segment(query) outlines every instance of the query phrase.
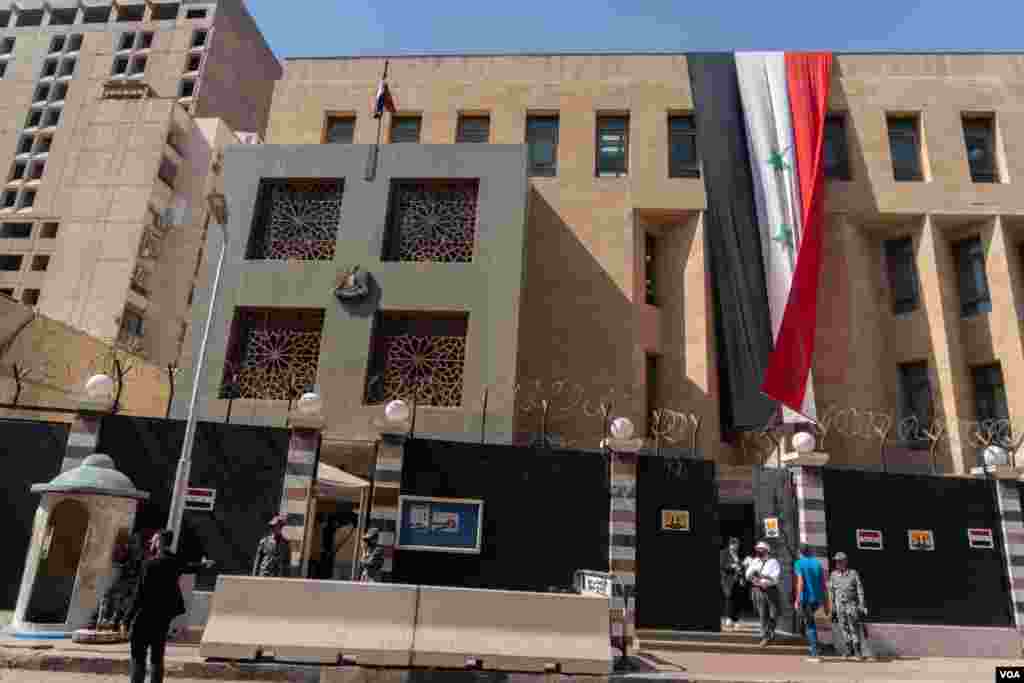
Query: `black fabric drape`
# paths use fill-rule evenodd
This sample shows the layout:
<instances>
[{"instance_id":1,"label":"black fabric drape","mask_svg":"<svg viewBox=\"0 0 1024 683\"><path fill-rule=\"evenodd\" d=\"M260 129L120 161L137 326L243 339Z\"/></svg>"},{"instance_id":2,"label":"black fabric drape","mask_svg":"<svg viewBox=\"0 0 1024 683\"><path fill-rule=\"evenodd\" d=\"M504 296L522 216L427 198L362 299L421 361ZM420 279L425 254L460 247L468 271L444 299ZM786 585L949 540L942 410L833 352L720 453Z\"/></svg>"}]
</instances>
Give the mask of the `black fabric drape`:
<instances>
[{"instance_id":1,"label":"black fabric drape","mask_svg":"<svg viewBox=\"0 0 1024 683\"><path fill-rule=\"evenodd\" d=\"M744 122L734 57L731 53L687 55L697 128L699 132L707 201L704 223L705 247L712 273L722 424L723 433L757 429L769 422L777 410L777 403L761 393L760 388L772 346L771 323Z\"/></svg>"}]
</instances>

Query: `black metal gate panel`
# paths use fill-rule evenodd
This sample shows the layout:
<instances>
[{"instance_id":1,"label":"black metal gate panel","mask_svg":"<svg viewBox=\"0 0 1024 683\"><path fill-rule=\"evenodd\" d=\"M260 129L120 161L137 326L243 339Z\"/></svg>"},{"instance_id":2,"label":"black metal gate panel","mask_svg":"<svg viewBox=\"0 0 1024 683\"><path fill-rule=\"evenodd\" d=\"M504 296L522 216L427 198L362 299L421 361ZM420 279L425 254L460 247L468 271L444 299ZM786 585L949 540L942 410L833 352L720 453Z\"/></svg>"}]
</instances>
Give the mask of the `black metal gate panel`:
<instances>
[{"instance_id":1,"label":"black metal gate panel","mask_svg":"<svg viewBox=\"0 0 1024 683\"><path fill-rule=\"evenodd\" d=\"M31 536L35 515L40 499L39 495L30 492L31 484L48 482L59 473L66 447L69 430L69 424L24 420L0 419L0 461L5 473L0 490L9 550L5 554L5 561L0 564L0 609L13 610L20 587L22 571Z\"/></svg>"},{"instance_id":2,"label":"black metal gate panel","mask_svg":"<svg viewBox=\"0 0 1024 683\"><path fill-rule=\"evenodd\" d=\"M850 566L858 570L863 578L872 620L894 623L1011 627L1012 623L1011 605L994 481L986 480L827 469L824 473L827 530L830 555L843 550L850 558ZM857 529L882 531L882 550L857 549ZM968 536L968 528L992 530L993 548L972 548ZM931 531L934 550L910 549L910 530Z\"/></svg>"},{"instance_id":3,"label":"black metal gate panel","mask_svg":"<svg viewBox=\"0 0 1024 683\"><path fill-rule=\"evenodd\" d=\"M668 462L661 458L640 456L637 480L637 628L696 631L719 631L722 597L719 575L719 555L721 543L717 513L718 491L715 464L709 461L686 459Z\"/></svg>"}]
</instances>

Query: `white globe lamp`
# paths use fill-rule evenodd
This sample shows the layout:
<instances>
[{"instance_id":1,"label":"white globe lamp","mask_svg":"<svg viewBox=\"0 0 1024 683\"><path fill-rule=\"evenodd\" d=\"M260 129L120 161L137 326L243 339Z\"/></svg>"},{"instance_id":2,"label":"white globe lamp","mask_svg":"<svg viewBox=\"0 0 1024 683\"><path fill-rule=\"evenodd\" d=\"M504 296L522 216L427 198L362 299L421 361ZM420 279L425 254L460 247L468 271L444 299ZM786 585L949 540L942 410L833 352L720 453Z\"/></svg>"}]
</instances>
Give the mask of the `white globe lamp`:
<instances>
[{"instance_id":1,"label":"white globe lamp","mask_svg":"<svg viewBox=\"0 0 1024 683\"><path fill-rule=\"evenodd\" d=\"M96 401L111 400L114 395L114 380L109 376L105 374L98 374L89 378L85 385L85 394L91 400Z\"/></svg>"},{"instance_id":2,"label":"white globe lamp","mask_svg":"<svg viewBox=\"0 0 1024 683\"><path fill-rule=\"evenodd\" d=\"M624 417L620 417L613 420L610 427L612 437L617 440L622 441L631 439L634 433L634 425L630 419Z\"/></svg>"},{"instance_id":3,"label":"white globe lamp","mask_svg":"<svg viewBox=\"0 0 1024 683\"><path fill-rule=\"evenodd\" d=\"M808 454L813 452L816 445L814 436L806 432L798 432L793 436L792 441L794 449L801 454Z\"/></svg>"},{"instance_id":4,"label":"white globe lamp","mask_svg":"<svg viewBox=\"0 0 1024 683\"><path fill-rule=\"evenodd\" d=\"M296 407L299 413L306 416L312 416L320 414L323 405L321 397L316 392L307 392L302 395L298 401Z\"/></svg>"},{"instance_id":5,"label":"white globe lamp","mask_svg":"<svg viewBox=\"0 0 1024 683\"><path fill-rule=\"evenodd\" d=\"M407 403L402 400L393 400L386 405L385 410L385 417L387 421L393 424L398 423L403 423L409 420L410 416L410 409Z\"/></svg>"},{"instance_id":6,"label":"white globe lamp","mask_svg":"<svg viewBox=\"0 0 1024 683\"><path fill-rule=\"evenodd\" d=\"M986 467L1006 466L1009 462L1009 456L1007 450L997 445L990 445L983 451L983 460Z\"/></svg>"}]
</instances>

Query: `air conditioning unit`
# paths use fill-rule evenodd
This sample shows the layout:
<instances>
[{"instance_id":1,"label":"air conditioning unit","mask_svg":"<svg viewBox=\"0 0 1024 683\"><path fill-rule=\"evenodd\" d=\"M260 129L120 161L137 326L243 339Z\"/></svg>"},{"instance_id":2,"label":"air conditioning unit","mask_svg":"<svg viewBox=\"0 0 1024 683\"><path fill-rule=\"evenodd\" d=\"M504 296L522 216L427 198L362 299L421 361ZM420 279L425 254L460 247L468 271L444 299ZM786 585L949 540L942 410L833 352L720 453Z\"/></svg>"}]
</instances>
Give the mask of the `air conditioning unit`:
<instances>
[{"instance_id":1,"label":"air conditioning unit","mask_svg":"<svg viewBox=\"0 0 1024 683\"><path fill-rule=\"evenodd\" d=\"M241 144L253 145L264 144L258 133L252 132L236 132L236 136Z\"/></svg>"}]
</instances>

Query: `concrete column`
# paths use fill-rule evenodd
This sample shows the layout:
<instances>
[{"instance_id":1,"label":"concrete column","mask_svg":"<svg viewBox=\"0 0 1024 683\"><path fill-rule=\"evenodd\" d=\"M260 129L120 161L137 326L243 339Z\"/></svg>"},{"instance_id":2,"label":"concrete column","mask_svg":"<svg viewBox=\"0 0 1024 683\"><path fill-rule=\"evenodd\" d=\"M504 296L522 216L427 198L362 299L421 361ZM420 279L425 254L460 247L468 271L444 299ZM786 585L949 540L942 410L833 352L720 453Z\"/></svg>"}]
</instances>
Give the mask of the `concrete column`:
<instances>
[{"instance_id":1,"label":"concrete column","mask_svg":"<svg viewBox=\"0 0 1024 683\"><path fill-rule=\"evenodd\" d=\"M1022 514L1021 501L1016 481L996 480L997 496L1001 521L1001 530L1011 591L1012 609L1014 624L1018 631L1024 632L1024 518Z\"/></svg>"},{"instance_id":2,"label":"concrete column","mask_svg":"<svg viewBox=\"0 0 1024 683\"><path fill-rule=\"evenodd\" d=\"M405 435L389 434L381 434L373 476L373 487L368 528L376 528L379 533L378 541L385 554L384 570L385 580L389 579L393 571L396 553L397 532L404 449L406 439Z\"/></svg>"},{"instance_id":3,"label":"concrete column","mask_svg":"<svg viewBox=\"0 0 1024 683\"><path fill-rule=\"evenodd\" d=\"M987 242L985 264L989 285L993 314L988 319L994 357L1001 365L1004 383L1011 385L1011 378L1024 376L1024 342L1022 338L1018 312L1024 311L1024 292L1022 288L1022 275L1016 247L1005 221L999 215L993 220L990 234L984 235L983 239ZM1011 420L1024 418L1024 393L1017 391L1007 391L1008 412Z\"/></svg>"},{"instance_id":4,"label":"concrete column","mask_svg":"<svg viewBox=\"0 0 1024 683\"><path fill-rule=\"evenodd\" d=\"M814 555L822 564L827 578L829 570L828 541L827 535L823 471L820 467L801 466L792 468L796 493L798 528L798 545L808 545L812 548ZM834 642L830 622L818 620L819 637L824 642ZM782 600L792 603L793 595L783 595ZM795 591L795 577L793 585Z\"/></svg>"},{"instance_id":5,"label":"concrete column","mask_svg":"<svg viewBox=\"0 0 1024 683\"><path fill-rule=\"evenodd\" d=\"M289 543L291 558L290 576L304 576L305 558L304 548L307 535L306 530L313 492L313 486L316 474L317 458L321 436L322 424L295 424L297 420L291 419L292 429L290 437L284 484L279 510L286 518L284 534Z\"/></svg>"},{"instance_id":6,"label":"concrete column","mask_svg":"<svg viewBox=\"0 0 1024 683\"><path fill-rule=\"evenodd\" d=\"M83 402L71 426L61 467L61 473L79 466L84 459L96 451L103 416L107 413L110 407L108 403L102 405Z\"/></svg>"},{"instance_id":7,"label":"concrete column","mask_svg":"<svg viewBox=\"0 0 1024 683\"><path fill-rule=\"evenodd\" d=\"M624 644L634 645L636 634L636 597L637 505L637 454L616 454L612 456L611 471L609 571L619 579L624 589L624 595L613 599L611 608L612 644L621 649Z\"/></svg>"}]
</instances>

